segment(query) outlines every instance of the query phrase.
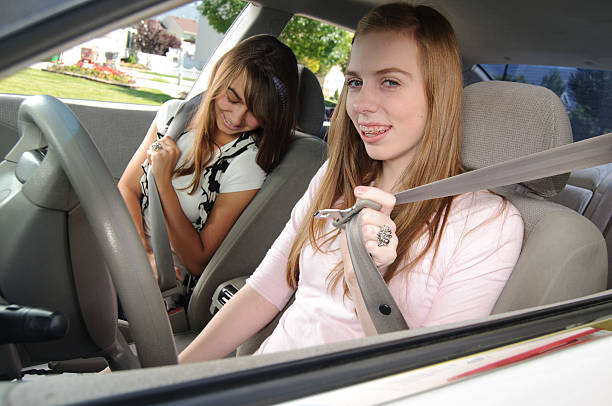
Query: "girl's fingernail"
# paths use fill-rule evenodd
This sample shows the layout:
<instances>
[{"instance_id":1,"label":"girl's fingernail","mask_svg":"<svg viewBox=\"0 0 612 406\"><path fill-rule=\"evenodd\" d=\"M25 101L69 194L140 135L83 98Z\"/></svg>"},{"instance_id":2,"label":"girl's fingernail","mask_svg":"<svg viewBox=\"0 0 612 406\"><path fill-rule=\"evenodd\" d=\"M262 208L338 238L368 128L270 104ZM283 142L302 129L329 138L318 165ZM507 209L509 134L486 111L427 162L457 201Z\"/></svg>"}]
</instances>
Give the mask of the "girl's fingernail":
<instances>
[{"instance_id":1,"label":"girl's fingernail","mask_svg":"<svg viewBox=\"0 0 612 406\"><path fill-rule=\"evenodd\" d=\"M355 193L356 195L360 195L364 193L365 192L365 188L360 186L359 186L355 188Z\"/></svg>"}]
</instances>

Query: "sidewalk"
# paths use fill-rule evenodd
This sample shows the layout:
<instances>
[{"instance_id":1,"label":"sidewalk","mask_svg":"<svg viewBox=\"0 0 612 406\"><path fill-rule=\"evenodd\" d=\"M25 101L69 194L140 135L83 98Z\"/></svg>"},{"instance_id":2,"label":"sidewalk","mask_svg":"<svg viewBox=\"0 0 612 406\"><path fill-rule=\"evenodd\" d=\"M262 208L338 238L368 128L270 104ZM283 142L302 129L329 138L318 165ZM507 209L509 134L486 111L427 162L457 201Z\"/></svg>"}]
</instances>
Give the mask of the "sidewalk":
<instances>
[{"instance_id":1,"label":"sidewalk","mask_svg":"<svg viewBox=\"0 0 612 406\"><path fill-rule=\"evenodd\" d=\"M136 86L140 87L144 87L157 89L164 93L169 95L174 98L183 97L191 88L195 82L193 81L182 80L179 86L177 78L155 76L154 72L150 74L137 70L127 69L124 67L120 67L120 70L133 77L135 81ZM164 83L156 80L152 80L152 78L160 78L168 83Z\"/></svg>"}]
</instances>

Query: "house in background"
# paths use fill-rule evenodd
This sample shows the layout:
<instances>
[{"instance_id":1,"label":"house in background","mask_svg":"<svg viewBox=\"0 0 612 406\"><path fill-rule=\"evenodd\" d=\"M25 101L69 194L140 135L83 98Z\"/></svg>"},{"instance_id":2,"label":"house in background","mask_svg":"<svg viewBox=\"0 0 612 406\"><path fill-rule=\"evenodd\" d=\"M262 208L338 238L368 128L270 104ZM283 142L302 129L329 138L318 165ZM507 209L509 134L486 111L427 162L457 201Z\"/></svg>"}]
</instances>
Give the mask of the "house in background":
<instances>
[{"instance_id":1,"label":"house in background","mask_svg":"<svg viewBox=\"0 0 612 406\"><path fill-rule=\"evenodd\" d=\"M342 70L340 66L333 66L327 74L324 79L322 88L324 96L329 99L337 98L341 91L345 81L345 77Z\"/></svg>"},{"instance_id":2,"label":"house in background","mask_svg":"<svg viewBox=\"0 0 612 406\"><path fill-rule=\"evenodd\" d=\"M161 20L162 24L167 31L176 37L181 40L181 49L188 54L195 55L195 45L198 25L197 21L182 17L167 15Z\"/></svg>"},{"instance_id":3,"label":"house in background","mask_svg":"<svg viewBox=\"0 0 612 406\"><path fill-rule=\"evenodd\" d=\"M174 58L183 58L182 66L186 69L196 68L200 71L223 38L224 34L217 31L211 27L206 17L200 15L198 21L188 18L170 15L167 15L160 20L164 27L172 34L181 40L182 44L181 48L182 52L181 57L171 49L168 54Z\"/></svg>"},{"instance_id":4,"label":"house in background","mask_svg":"<svg viewBox=\"0 0 612 406\"><path fill-rule=\"evenodd\" d=\"M197 30L198 22L194 20L182 17L167 15L162 19L162 23L166 29L172 34L183 41L181 42L195 43L196 39Z\"/></svg>"},{"instance_id":5,"label":"house in background","mask_svg":"<svg viewBox=\"0 0 612 406\"><path fill-rule=\"evenodd\" d=\"M132 28L122 28L110 32L100 37L93 39L87 41L70 49L63 51L59 57L59 61L67 65L71 65L75 64L82 59L86 59L88 62L100 64L109 64L118 67L119 58L127 57L127 51L126 46L128 39L136 31Z\"/></svg>"}]
</instances>

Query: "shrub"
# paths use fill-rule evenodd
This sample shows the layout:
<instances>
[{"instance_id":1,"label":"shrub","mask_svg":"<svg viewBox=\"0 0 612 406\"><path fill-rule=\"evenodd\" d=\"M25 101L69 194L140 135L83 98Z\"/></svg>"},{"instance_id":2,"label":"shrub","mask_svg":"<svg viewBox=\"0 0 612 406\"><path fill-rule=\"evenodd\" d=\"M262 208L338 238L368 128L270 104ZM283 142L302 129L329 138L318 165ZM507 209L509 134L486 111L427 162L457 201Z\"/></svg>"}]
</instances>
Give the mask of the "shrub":
<instances>
[{"instance_id":1,"label":"shrub","mask_svg":"<svg viewBox=\"0 0 612 406\"><path fill-rule=\"evenodd\" d=\"M123 58L121 58L121 61L127 63L132 64L136 64L138 63L138 59L135 54L131 54L127 57Z\"/></svg>"},{"instance_id":2,"label":"shrub","mask_svg":"<svg viewBox=\"0 0 612 406\"><path fill-rule=\"evenodd\" d=\"M123 84L131 84L136 83L132 77L117 69L102 65L94 64L84 64L81 60L77 64L66 66L62 64L52 64L49 70L57 72L66 72L73 73L110 82L113 82Z\"/></svg>"}]
</instances>

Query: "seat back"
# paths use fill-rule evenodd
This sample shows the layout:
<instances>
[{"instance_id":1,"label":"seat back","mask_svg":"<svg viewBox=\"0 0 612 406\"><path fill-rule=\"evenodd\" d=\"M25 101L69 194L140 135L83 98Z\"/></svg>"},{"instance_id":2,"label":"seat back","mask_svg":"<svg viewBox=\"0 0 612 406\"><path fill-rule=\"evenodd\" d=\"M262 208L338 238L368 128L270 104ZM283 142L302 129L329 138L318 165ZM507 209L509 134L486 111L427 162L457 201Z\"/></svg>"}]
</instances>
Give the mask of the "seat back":
<instances>
[{"instance_id":1,"label":"seat back","mask_svg":"<svg viewBox=\"0 0 612 406\"><path fill-rule=\"evenodd\" d=\"M558 194L549 199L550 200L568 207L585 216L590 218L587 213L591 214L597 210L598 203L597 199L593 199L598 189L601 193L600 185L605 184L607 178L612 172L612 163L580 170L572 172L564 189ZM592 207L587 210L588 205ZM595 224L601 229L600 225Z\"/></svg>"},{"instance_id":2,"label":"seat back","mask_svg":"<svg viewBox=\"0 0 612 406\"><path fill-rule=\"evenodd\" d=\"M504 187L494 190L512 202L520 212L525 224L524 241L521 254L513 272L495 306L492 313L497 313L556 302L606 290L607 272L606 246L601 233L589 220L564 206L545 200L559 193L566 184L569 173ZM462 153L462 160L467 169L476 169L559 146L572 142L571 128L567 114L561 101L554 93L542 87L518 83L491 81L477 83L466 87L464 93L464 135Z\"/></svg>"},{"instance_id":3,"label":"seat back","mask_svg":"<svg viewBox=\"0 0 612 406\"><path fill-rule=\"evenodd\" d=\"M195 286L188 308L188 317L191 330L200 331L212 317L210 311L211 299L218 285L226 281L238 277L250 275L260 263L265 254L289 219L292 208L306 190L310 180L327 157L327 144L318 137L324 119L324 104L322 91L319 82L313 73L305 67L300 66L299 108L296 132L289 148L278 167L268 174L260 190L241 215L213 256Z\"/></svg>"},{"instance_id":4,"label":"seat back","mask_svg":"<svg viewBox=\"0 0 612 406\"><path fill-rule=\"evenodd\" d=\"M612 288L612 175L612 163L611 163L590 168L572 172L567 185L559 194L551 198L552 201L573 209L593 222L602 233L606 241L608 252L608 289Z\"/></svg>"},{"instance_id":5,"label":"seat back","mask_svg":"<svg viewBox=\"0 0 612 406\"><path fill-rule=\"evenodd\" d=\"M607 285L608 289L612 289L612 165L608 164L610 171L602 182L598 185L590 202L585 211L584 215L594 223L603 234L606 242L608 257L608 281Z\"/></svg>"}]
</instances>

